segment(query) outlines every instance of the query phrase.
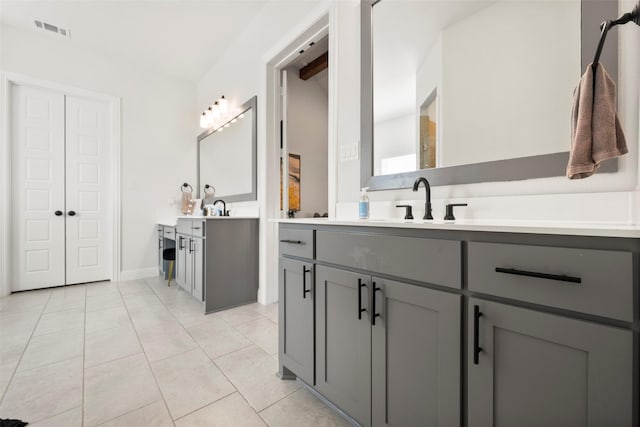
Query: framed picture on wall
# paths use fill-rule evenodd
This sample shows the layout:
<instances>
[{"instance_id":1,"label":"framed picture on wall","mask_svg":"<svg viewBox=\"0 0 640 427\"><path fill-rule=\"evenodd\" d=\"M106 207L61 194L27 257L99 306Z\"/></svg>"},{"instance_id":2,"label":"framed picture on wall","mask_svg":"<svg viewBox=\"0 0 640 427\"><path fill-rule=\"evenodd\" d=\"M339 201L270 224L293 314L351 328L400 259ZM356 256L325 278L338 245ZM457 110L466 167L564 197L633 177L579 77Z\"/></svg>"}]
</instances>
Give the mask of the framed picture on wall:
<instances>
[{"instance_id":1,"label":"framed picture on wall","mask_svg":"<svg viewBox=\"0 0 640 427\"><path fill-rule=\"evenodd\" d=\"M289 173L288 180L289 202L288 210L293 211L300 211L300 193L301 171L301 156L298 154L294 154L290 153L288 157L288 165ZM280 186L280 209L283 210L282 189L283 187L282 182L282 159L281 157L280 172L281 181Z\"/></svg>"}]
</instances>

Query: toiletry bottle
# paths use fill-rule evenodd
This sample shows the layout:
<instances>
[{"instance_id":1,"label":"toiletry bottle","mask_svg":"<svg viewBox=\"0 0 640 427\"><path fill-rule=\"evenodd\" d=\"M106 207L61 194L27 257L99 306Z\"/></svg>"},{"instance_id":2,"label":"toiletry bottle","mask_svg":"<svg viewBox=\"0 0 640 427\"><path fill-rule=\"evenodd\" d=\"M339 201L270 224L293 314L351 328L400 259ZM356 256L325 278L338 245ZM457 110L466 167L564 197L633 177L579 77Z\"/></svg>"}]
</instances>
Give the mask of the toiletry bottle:
<instances>
[{"instance_id":1,"label":"toiletry bottle","mask_svg":"<svg viewBox=\"0 0 640 427\"><path fill-rule=\"evenodd\" d=\"M369 217L369 199L366 193L368 187L364 187L366 188L362 188L359 203L359 218L362 219L368 219Z\"/></svg>"}]
</instances>

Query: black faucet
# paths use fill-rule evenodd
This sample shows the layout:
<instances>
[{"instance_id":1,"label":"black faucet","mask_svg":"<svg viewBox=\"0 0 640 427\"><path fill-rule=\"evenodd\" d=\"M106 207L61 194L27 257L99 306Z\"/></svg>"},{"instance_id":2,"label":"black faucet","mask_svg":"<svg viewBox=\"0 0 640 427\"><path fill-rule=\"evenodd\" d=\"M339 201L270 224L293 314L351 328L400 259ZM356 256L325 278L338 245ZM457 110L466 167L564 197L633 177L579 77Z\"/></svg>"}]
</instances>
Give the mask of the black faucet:
<instances>
[{"instance_id":1,"label":"black faucet","mask_svg":"<svg viewBox=\"0 0 640 427\"><path fill-rule=\"evenodd\" d=\"M426 192L425 213L423 219L424 220L433 220L431 204L431 196L430 185L427 179L423 177L419 177L414 183L413 187L413 191L417 193L420 183L424 183L425 188Z\"/></svg>"},{"instance_id":2,"label":"black faucet","mask_svg":"<svg viewBox=\"0 0 640 427\"><path fill-rule=\"evenodd\" d=\"M226 210L226 204L224 200L220 199L213 201L213 205L217 204L218 202L222 202L223 206L222 212L222 216L229 216L229 211Z\"/></svg>"}]
</instances>

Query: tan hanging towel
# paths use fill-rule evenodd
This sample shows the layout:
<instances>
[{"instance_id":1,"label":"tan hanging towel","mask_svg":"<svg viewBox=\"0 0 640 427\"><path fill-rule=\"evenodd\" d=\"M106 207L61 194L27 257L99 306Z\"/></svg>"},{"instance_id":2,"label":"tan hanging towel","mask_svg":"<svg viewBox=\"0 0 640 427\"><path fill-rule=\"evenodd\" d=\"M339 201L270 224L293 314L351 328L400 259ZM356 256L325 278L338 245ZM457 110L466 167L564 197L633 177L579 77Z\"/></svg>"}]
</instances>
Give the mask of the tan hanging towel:
<instances>
[{"instance_id":1,"label":"tan hanging towel","mask_svg":"<svg viewBox=\"0 0 640 427\"><path fill-rule=\"evenodd\" d=\"M181 187L181 193L182 191L181 200L181 212L184 214L189 214L190 202L192 198L192 188L188 183L184 183Z\"/></svg>"},{"instance_id":2,"label":"tan hanging towel","mask_svg":"<svg viewBox=\"0 0 640 427\"><path fill-rule=\"evenodd\" d=\"M598 64L595 71L590 63L574 92L572 115L572 135L570 156L566 174L569 179L579 179L588 177L594 174L602 161L626 154L628 150L623 132L616 113L616 84L601 64Z\"/></svg>"}]
</instances>

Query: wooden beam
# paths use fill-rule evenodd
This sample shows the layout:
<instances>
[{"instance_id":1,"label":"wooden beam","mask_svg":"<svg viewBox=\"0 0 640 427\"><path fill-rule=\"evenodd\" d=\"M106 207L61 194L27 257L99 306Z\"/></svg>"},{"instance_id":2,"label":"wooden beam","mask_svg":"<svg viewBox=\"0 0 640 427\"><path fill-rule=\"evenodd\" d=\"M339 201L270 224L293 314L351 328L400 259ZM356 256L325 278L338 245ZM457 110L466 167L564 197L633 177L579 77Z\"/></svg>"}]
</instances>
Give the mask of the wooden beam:
<instances>
[{"instance_id":1,"label":"wooden beam","mask_svg":"<svg viewBox=\"0 0 640 427\"><path fill-rule=\"evenodd\" d=\"M307 80L324 70L328 68L328 52L324 53L312 61L307 65L300 69L299 78L303 80Z\"/></svg>"}]
</instances>

